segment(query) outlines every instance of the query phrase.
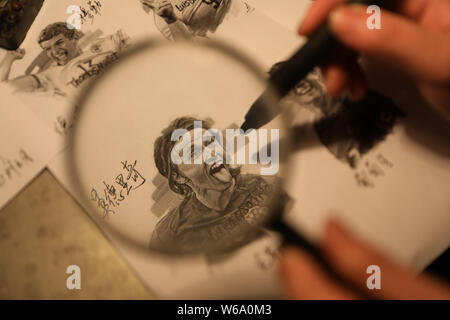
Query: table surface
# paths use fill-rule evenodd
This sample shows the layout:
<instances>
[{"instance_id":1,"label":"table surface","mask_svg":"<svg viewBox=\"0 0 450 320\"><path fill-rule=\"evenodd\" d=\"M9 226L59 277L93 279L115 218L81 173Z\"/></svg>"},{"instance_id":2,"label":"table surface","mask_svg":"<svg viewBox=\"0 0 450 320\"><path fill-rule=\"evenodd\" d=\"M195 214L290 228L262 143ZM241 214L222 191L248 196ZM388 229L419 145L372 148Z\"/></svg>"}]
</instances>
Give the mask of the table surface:
<instances>
[{"instance_id":1,"label":"table surface","mask_svg":"<svg viewBox=\"0 0 450 320\"><path fill-rule=\"evenodd\" d=\"M63 188L47 169L34 180L0 212L0 299L152 299L149 291L85 212ZM81 271L81 290L69 290L66 286L67 279L70 275L65 272L70 265L78 265Z\"/></svg>"}]
</instances>

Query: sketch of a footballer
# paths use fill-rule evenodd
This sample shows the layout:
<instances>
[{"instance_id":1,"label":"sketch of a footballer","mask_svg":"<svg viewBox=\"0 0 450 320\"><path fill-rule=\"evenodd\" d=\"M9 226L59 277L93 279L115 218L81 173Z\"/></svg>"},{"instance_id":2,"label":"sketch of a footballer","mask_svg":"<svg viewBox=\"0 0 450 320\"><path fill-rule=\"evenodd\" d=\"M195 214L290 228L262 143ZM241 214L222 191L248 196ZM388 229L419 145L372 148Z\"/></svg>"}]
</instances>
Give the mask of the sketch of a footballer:
<instances>
[{"instance_id":1,"label":"sketch of a footballer","mask_svg":"<svg viewBox=\"0 0 450 320\"><path fill-rule=\"evenodd\" d=\"M299 82L281 101L281 105L291 120L291 125L295 125L297 115L301 109L309 110L315 117L314 129L321 143L339 160L346 163L353 169L357 168L364 154L368 153L376 144L384 140L392 131L398 119L407 115L397 107L392 100L381 95L371 89L364 99L358 102L352 101L348 98L333 98L327 94L319 69L315 69L304 79ZM281 62L274 65L269 73L273 72L285 63Z\"/></svg>"},{"instance_id":2,"label":"sketch of a footballer","mask_svg":"<svg viewBox=\"0 0 450 320\"><path fill-rule=\"evenodd\" d=\"M171 137L174 129L194 130L194 123L197 119L189 117L182 117L173 121L156 140L154 147L154 161L159 172L168 182L170 191L182 197L182 202L176 207L168 211L158 222L153 232L150 247L157 250L187 253L208 251L204 249L219 247L226 250L240 247L265 235L265 230L260 227L261 223L267 219L270 202L278 184L276 177L269 177L241 172L241 168L234 168L227 164L216 162L208 165L204 160L201 164L174 164L171 159L171 152L180 141L172 141ZM202 142L205 147L211 142ZM203 130L209 130L207 126L203 125ZM191 157L195 157L194 150ZM245 228L246 232L241 232Z\"/></svg>"},{"instance_id":3,"label":"sketch of a footballer","mask_svg":"<svg viewBox=\"0 0 450 320\"><path fill-rule=\"evenodd\" d=\"M165 37L170 40L174 40L190 38L198 36L205 37L209 33L214 33L222 22L230 8L232 0L140 0L144 10L148 13L153 12L156 26L163 35Z\"/></svg>"},{"instance_id":4,"label":"sketch of a footballer","mask_svg":"<svg viewBox=\"0 0 450 320\"><path fill-rule=\"evenodd\" d=\"M74 96L80 87L86 84L88 80L96 76L112 63L117 60L122 51L127 47L129 38L120 30L110 36L102 36L100 31L84 34L81 30L69 29L65 22L58 22L49 25L40 32L38 42L43 51L28 68L25 75L12 79L8 79L14 61L22 59L25 53L24 49L13 52L8 52L0 65L0 81L6 82L20 92L33 92L38 91L66 97Z\"/></svg>"}]
</instances>

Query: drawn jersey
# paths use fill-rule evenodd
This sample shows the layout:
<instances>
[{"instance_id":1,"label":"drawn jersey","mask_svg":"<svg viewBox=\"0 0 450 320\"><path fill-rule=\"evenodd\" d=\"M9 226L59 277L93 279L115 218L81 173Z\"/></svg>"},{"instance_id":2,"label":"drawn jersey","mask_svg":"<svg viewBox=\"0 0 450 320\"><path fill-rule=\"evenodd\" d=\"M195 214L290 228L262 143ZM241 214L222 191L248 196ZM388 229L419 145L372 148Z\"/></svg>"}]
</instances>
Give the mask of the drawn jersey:
<instances>
[{"instance_id":1,"label":"drawn jersey","mask_svg":"<svg viewBox=\"0 0 450 320\"><path fill-rule=\"evenodd\" d=\"M205 206L192 195L177 208L168 213L157 225L153 233L151 243L152 248L169 251L175 248L184 252L192 252L217 245L222 248L227 247L231 249L247 244L263 235L261 228L254 228L250 226L260 226L264 220L268 218L271 195L274 191L274 184L270 184L260 176L246 174L237 177L236 189L226 209L222 212L218 212ZM241 231L247 226L245 234Z\"/></svg>"},{"instance_id":2,"label":"drawn jersey","mask_svg":"<svg viewBox=\"0 0 450 320\"><path fill-rule=\"evenodd\" d=\"M40 90L51 93L68 97L76 97L76 93L92 78L99 74L107 67L117 60L121 51L126 47L125 38L120 31L115 34L101 39L95 39L88 44L80 55L70 61L65 66L60 66L55 63L47 69L34 75L38 81Z\"/></svg>"}]
</instances>

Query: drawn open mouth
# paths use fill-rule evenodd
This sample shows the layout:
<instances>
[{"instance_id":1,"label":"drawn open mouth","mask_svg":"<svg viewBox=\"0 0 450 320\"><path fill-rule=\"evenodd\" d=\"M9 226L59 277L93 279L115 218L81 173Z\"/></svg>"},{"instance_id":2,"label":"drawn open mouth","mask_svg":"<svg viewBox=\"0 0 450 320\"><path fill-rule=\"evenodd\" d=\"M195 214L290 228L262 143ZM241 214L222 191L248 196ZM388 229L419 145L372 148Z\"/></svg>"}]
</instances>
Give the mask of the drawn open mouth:
<instances>
[{"instance_id":1,"label":"drawn open mouth","mask_svg":"<svg viewBox=\"0 0 450 320\"><path fill-rule=\"evenodd\" d=\"M219 164L217 163L212 165L209 171L210 175L215 179L221 182L222 183L229 183L231 179L231 175L227 168L226 168L224 164Z\"/></svg>"},{"instance_id":2,"label":"drawn open mouth","mask_svg":"<svg viewBox=\"0 0 450 320\"><path fill-rule=\"evenodd\" d=\"M214 175L219 172L223 169L225 169L225 168L224 164L223 164L216 163L212 165L209 171L210 174L213 175Z\"/></svg>"},{"instance_id":3,"label":"drawn open mouth","mask_svg":"<svg viewBox=\"0 0 450 320\"><path fill-rule=\"evenodd\" d=\"M62 61L66 60L68 55L68 52L64 50L60 50L62 51L58 51L54 56L57 60Z\"/></svg>"}]
</instances>

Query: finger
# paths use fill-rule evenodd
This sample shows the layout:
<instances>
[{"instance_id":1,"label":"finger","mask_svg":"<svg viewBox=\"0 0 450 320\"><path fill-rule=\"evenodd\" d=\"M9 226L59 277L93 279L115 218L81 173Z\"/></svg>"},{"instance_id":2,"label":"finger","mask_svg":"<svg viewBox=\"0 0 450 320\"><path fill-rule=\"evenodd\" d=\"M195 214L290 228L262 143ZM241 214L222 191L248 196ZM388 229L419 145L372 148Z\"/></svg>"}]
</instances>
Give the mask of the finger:
<instances>
[{"instance_id":1,"label":"finger","mask_svg":"<svg viewBox=\"0 0 450 320\"><path fill-rule=\"evenodd\" d=\"M340 64L329 64L323 67L324 81L325 85L327 89L327 93L332 97L339 98L346 90L348 80L347 69Z\"/></svg>"},{"instance_id":2,"label":"finger","mask_svg":"<svg viewBox=\"0 0 450 320\"><path fill-rule=\"evenodd\" d=\"M379 254L360 241L356 239L335 222L332 222L327 225L325 235L322 244L323 250L327 257L339 273L344 277L363 290L368 294L378 298L387 299L448 299L450 296L450 292L448 288L428 278L424 279L417 279L412 272L403 269ZM367 280L369 276L367 273L367 268L372 265L379 266L381 273L381 290L369 290L367 287Z\"/></svg>"},{"instance_id":3,"label":"finger","mask_svg":"<svg viewBox=\"0 0 450 320\"><path fill-rule=\"evenodd\" d=\"M347 83L350 99L353 101L360 101L366 96L367 92L367 84L366 79L364 73L361 68L356 59L348 60L347 66L348 72L348 78Z\"/></svg>"},{"instance_id":4,"label":"finger","mask_svg":"<svg viewBox=\"0 0 450 320\"><path fill-rule=\"evenodd\" d=\"M352 101L359 101L363 99L367 92L367 86L364 73L357 61L357 56L355 53L344 50L338 60L333 61L330 69L340 75L330 75L330 71L326 73L329 89L331 92L333 97L339 97L344 92L348 93L349 97Z\"/></svg>"},{"instance_id":5,"label":"finger","mask_svg":"<svg viewBox=\"0 0 450 320\"><path fill-rule=\"evenodd\" d=\"M331 10L339 4L344 3L346 0L318 0L313 3L310 8L307 14L301 24L298 31L301 35L308 36L322 23L326 20Z\"/></svg>"},{"instance_id":6,"label":"finger","mask_svg":"<svg viewBox=\"0 0 450 320\"><path fill-rule=\"evenodd\" d=\"M348 84L349 74L347 64L347 52L341 51L334 56L329 62L323 65L322 69L324 77L324 82L327 89L327 93L331 96L336 98L341 96L347 88Z\"/></svg>"},{"instance_id":7,"label":"finger","mask_svg":"<svg viewBox=\"0 0 450 320\"><path fill-rule=\"evenodd\" d=\"M340 7L331 13L330 18L332 30L341 42L353 49L369 56L375 56L379 59L383 59L403 72L412 76L433 83L444 83L450 80L450 46L450 36L443 34L429 32L408 19L386 11L381 12L381 29L367 29L367 20L366 7L358 5L352 5L347 7Z\"/></svg>"},{"instance_id":8,"label":"finger","mask_svg":"<svg viewBox=\"0 0 450 320\"><path fill-rule=\"evenodd\" d=\"M306 299L310 300L317 299L325 300L348 299L354 299L357 297L345 289L341 288L331 281L328 277L311 257L305 253L295 248L287 248L282 252L281 259L281 276L287 296L291 299Z\"/></svg>"}]
</instances>

